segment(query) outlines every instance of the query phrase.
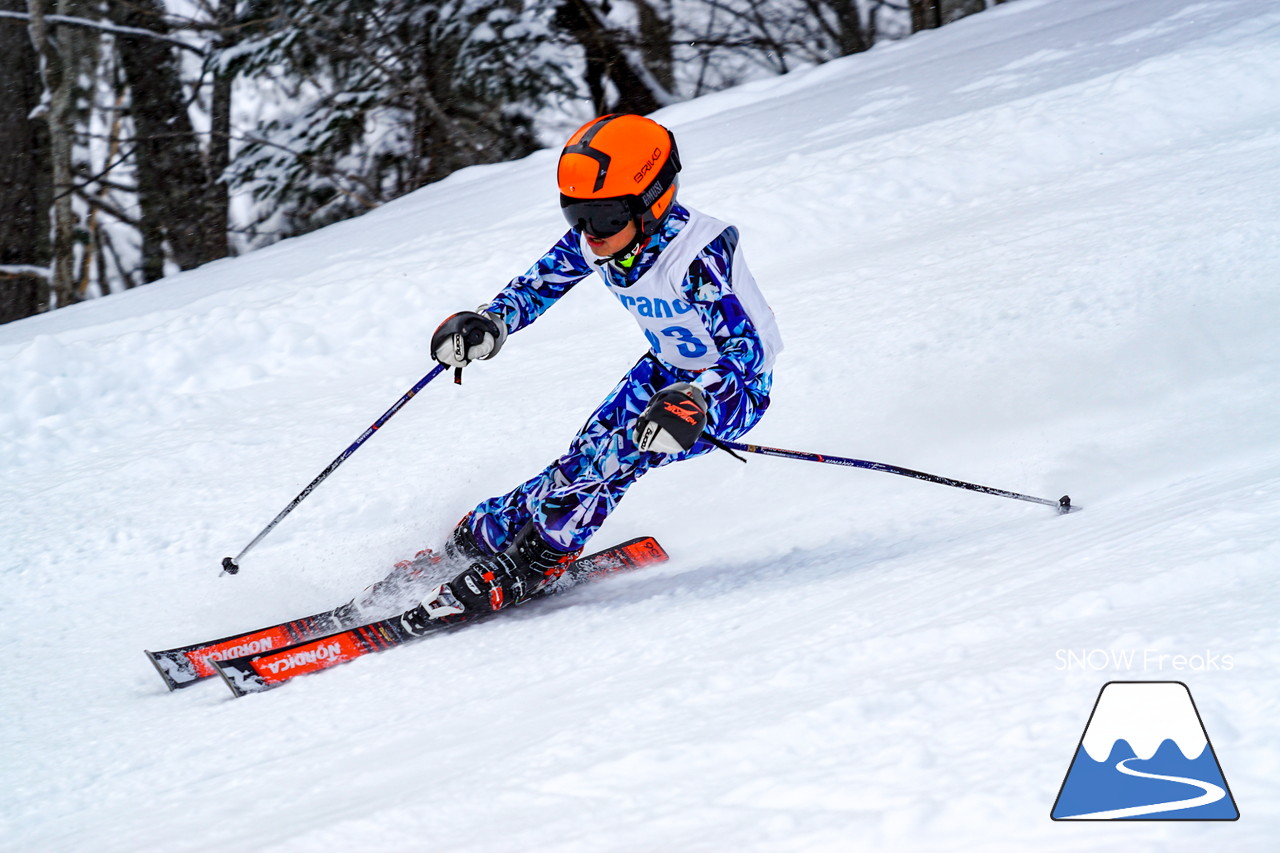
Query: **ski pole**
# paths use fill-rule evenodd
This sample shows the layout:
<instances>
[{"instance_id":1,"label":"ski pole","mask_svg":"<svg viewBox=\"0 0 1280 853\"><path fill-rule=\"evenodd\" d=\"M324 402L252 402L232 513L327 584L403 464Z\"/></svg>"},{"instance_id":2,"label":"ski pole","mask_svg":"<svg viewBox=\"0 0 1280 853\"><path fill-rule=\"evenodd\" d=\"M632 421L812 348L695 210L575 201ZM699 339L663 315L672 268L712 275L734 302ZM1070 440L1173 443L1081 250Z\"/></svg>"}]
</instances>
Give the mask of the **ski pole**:
<instances>
[{"instance_id":1,"label":"ski pole","mask_svg":"<svg viewBox=\"0 0 1280 853\"><path fill-rule=\"evenodd\" d=\"M318 486L412 398L437 376L445 370L445 366L441 363L433 369L398 400L353 443L336 458L287 506L246 546L234 557L225 557L222 562L223 573L234 575L239 571L239 561Z\"/></svg>"},{"instance_id":2,"label":"ski pole","mask_svg":"<svg viewBox=\"0 0 1280 853\"><path fill-rule=\"evenodd\" d=\"M729 451L736 450L764 455L881 471L973 491L1055 507L1061 515L1080 508L1071 504L1071 499L1067 494L1056 500L1032 496L917 471L890 464L800 451L788 450L714 439L704 435L703 439L722 449Z\"/></svg>"}]
</instances>

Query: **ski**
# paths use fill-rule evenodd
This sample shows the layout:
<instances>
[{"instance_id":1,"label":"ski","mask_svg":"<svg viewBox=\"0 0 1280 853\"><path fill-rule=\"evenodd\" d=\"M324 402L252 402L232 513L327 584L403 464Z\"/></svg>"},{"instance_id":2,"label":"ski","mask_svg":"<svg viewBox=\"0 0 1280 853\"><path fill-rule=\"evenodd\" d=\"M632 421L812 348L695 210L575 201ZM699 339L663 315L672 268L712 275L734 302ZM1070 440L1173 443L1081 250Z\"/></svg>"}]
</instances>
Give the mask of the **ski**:
<instances>
[{"instance_id":1,"label":"ski","mask_svg":"<svg viewBox=\"0 0 1280 853\"><path fill-rule=\"evenodd\" d=\"M350 627L350 623L342 620L336 609L271 626L202 643L154 652L149 650L144 651L170 691L189 687L217 674L213 666L213 661L285 647Z\"/></svg>"},{"instance_id":2,"label":"ski","mask_svg":"<svg viewBox=\"0 0 1280 853\"><path fill-rule=\"evenodd\" d=\"M363 621L349 605L345 604L336 608L309 616L209 641L155 652L143 650L170 691L189 687L217 674L212 665L212 661L281 648L358 625ZM414 561L403 561L396 568L414 569ZM417 556L429 555L430 551L422 551Z\"/></svg>"},{"instance_id":3,"label":"ski","mask_svg":"<svg viewBox=\"0 0 1280 853\"><path fill-rule=\"evenodd\" d=\"M335 631L325 636L304 640L286 647L209 661L236 697L271 689L297 676L319 671L363 656L407 643L459 624L471 624L505 611L457 615L433 620L420 630L409 630L402 620L405 614L397 614L382 620ZM653 537L641 537L581 558L569 564L560 578L531 597L528 601L557 594L580 583L666 561L669 557Z\"/></svg>"},{"instance_id":4,"label":"ski","mask_svg":"<svg viewBox=\"0 0 1280 853\"><path fill-rule=\"evenodd\" d=\"M170 691L189 687L217 674L212 662L280 649L357 626L361 622L346 615L351 611L344 605L337 608L281 623L200 643L158 651L143 650ZM655 540L637 539L617 547L622 548L637 542L652 541L657 550L661 551ZM615 549L610 549L600 554L606 554Z\"/></svg>"}]
</instances>

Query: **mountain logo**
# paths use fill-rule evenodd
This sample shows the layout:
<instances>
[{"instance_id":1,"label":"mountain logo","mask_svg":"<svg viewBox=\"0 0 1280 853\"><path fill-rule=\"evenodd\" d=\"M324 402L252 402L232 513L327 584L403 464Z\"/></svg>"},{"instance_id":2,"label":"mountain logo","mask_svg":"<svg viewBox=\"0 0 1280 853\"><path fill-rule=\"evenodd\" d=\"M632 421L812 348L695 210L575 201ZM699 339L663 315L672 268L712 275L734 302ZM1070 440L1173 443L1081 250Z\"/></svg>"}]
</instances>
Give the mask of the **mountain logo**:
<instances>
[{"instance_id":1,"label":"mountain logo","mask_svg":"<svg viewBox=\"0 0 1280 853\"><path fill-rule=\"evenodd\" d=\"M1239 813L1188 687L1183 682L1149 682L1117 681L1103 685L1051 812L1053 820L1237 820Z\"/></svg>"}]
</instances>

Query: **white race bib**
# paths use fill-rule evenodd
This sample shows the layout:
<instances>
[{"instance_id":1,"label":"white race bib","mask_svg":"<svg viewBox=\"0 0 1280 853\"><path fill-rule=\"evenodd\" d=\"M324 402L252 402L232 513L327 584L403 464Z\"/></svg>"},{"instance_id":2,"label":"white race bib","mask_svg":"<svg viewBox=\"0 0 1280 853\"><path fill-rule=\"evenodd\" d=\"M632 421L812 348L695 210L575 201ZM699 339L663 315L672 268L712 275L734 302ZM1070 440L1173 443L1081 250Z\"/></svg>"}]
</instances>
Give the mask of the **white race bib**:
<instances>
[{"instance_id":1,"label":"white race bib","mask_svg":"<svg viewBox=\"0 0 1280 853\"><path fill-rule=\"evenodd\" d=\"M730 226L722 221L690 209L690 219L658 256L653 266L629 287L617 287L612 284L603 269L598 270L609 289L639 324L655 355L664 362L686 370L702 370L715 364L722 356L697 310L684 297L684 281L689 267L701 251ZM732 262L730 287L760 335L765 351L765 370L770 369L782 345L773 313L763 298L739 250L735 247ZM591 250L583 243L584 257Z\"/></svg>"}]
</instances>

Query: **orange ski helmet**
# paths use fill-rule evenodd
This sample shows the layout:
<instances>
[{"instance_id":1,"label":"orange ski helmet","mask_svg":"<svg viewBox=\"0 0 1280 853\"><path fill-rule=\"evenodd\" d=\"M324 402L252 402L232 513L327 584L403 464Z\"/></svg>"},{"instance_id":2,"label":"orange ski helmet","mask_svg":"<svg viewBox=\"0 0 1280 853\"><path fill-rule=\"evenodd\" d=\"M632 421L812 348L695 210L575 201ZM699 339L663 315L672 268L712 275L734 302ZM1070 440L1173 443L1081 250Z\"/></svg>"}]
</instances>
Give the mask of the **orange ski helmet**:
<instances>
[{"instance_id":1,"label":"orange ski helmet","mask_svg":"<svg viewBox=\"0 0 1280 853\"><path fill-rule=\"evenodd\" d=\"M634 221L637 226L637 241L656 233L675 196L681 164L674 137L667 128L648 118L631 114L611 114L594 119L580 128L569 138L560 156L557 174L563 212L571 227L599 238L611 237Z\"/></svg>"}]
</instances>

